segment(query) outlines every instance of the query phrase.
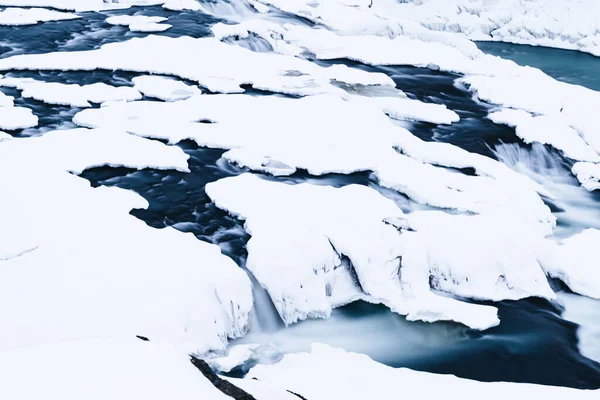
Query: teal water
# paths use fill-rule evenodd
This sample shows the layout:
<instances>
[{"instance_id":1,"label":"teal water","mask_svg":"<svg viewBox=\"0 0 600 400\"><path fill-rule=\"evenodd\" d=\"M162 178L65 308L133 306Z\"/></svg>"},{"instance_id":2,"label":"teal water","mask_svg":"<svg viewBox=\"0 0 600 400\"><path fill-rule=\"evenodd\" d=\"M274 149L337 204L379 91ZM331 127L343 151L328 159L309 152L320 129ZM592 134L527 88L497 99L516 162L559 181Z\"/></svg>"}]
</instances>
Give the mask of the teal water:
<instances>
[{"instance_id":1,"label":"teal water","mask_svg":"<svg viewBox=\"0 0 600 400\"><path fill-rule=\"evenodd\" d=\"M600 57L596 57L592 55L575 51L541 47L537 46L523 45L518 45L500 42L476 42L479 49L486 53L494 55L511 60L521 65L534 67L539 69L558 80L573 84L584 86L590 89L600 91Z\"/></svg>"}]
</instances>

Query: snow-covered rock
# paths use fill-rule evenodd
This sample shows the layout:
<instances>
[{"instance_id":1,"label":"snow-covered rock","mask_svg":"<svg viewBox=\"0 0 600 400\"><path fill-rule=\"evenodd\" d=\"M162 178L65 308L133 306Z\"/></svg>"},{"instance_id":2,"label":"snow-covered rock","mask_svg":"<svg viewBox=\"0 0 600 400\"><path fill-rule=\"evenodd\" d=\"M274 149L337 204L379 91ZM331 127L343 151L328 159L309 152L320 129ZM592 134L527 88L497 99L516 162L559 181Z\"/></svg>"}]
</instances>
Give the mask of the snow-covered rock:
<instances>
[{"instance_id":1,"label":"snow-covered rock","mask_svg":"<svg viewBox=\"0 0 600 400\"><path fill-rule=\"evenodd\" d=\"M505 217L452 215L436 211L416 212L406 215L392 202L370 188L354 185L336 188L305 184L291 185L267 181L252 175L247 174L207 184L206 191L217 206L245 220L245 228L252 236L247 246L248 254L247 266L270 295L283 320L289 324L306 318L329 317L331 309L358 299L382 303L411 320L453 320L477 329L485 329L498 323L494 308L457 302L453 299L434 295L431 288L462 297L495 301L536 296L553 299L554 295L537 260L537 249L542 244L543 236L533 228ZM411 230L398 232L399 225Z\"/></svg>"},{"instance_id":2,"label":"snow-covered rock","mask_svg":"<svg viewBox=\"0 0 600 400\"><path fill-rule=\"evenodd\" d=\"M597 267L596 258L596 254L600 241L600 231L595 229L588 229L565 240L559 245L552 248L545 252L541 260L543 266L550 276L560 279L573 291L580 294L594 298L600 299L600 268Z\"/></svg>"},{"instance_id":3,"label":"snow-covered rock","mask_svg":"<svg viewBox=\"0 0 600 400\"><path fill-rule=\"evenodd\" d=\"M594 399L599 395L598 390L580 390L547 386L503 382L487 383L464 379L449 375L439 375L402 368L392 368L376 362L363 354L351 353L319 344L314 344L310 353L287 354L279 363L271 365L260 365L252 368L244 380L231 380L236 384L258 397L261 392L261 387L280 388L281 393L291 392L310 400L326 400L334 398L341 398L350 400L369 399L391 400L397 398L399 387L406 396L428 398L443 398L453 400L476 400L483 397L495 400L502 400L508 397L523 398L540 397L579 399ZM288 399L282 394L280 399Z\"/></svg>"},{"instance_id":4,"label":"snow-covered rock","mask_svg":"<svg viewBox=\"0 0 600 400\"><path fill-rule=\"evenodd\" d=\"M395 125L382 113L380 108L354 96L345 101L335 96L311 96L300 99L289 99L271 96L213 95L195 97L173 103L139 102L111 104L99 109L85 110L75 116L74 122L82 126L122 130L142 136L165 139L175 143L185 139L195 140L200 146L229 149L223 156L230 161L254 170L267 172L273 175L289 175L302 168L315 175L330 173L350 173L358 171L373 171L381 184L406 194L418 202L444 208L451 208L474 213L494 212L518 215L537 224L548 234L554 223L554 218L537 193L544 190L529 179L512 171L504 165L487 157L470 153L449 144L422 141L406 130ZM457 168L473 167L479 176L462 175L437 166Z\"/></svg>"},{"instance_id":5,"label":"snow-covered rock","mask_svg":"<svg viewBox=\"0 0 600 400\"><path fill-rule=\"evenodd\" d=\"M228 373L236 367L244 363L250 359L259 345L255 344L243 344L241 345L236 345L228 349L227 355L226 356L214 358L209 360L212 367L223 373Z\"/></svg>"},{"instance_id":6,"label":"snow-covered rock","mask_svg":"<svg viewBox=\"0 0 600 400\"><path fill-rule=\"evenodd\" d=\"M6 77L0 80L0 86L16 88L22 91L21 96L25 98L30 98L50 104L65 105L76 107L91 107L92 103L100 104L109 101L130 101L137 100L142 98L141 94L133 88L129 87L114 87L101 82L88 85L68 84L64 84L56 82L48 82L37 80L30 78L14 78Z\"/></svg>"},{"instance_id":7,"label":"snow-covered rock","mask_svg":"<svg viewBox=\"0 0 600 400\"><path fill-rule=\"evenodd\" d=\"M164 31L172 27L172 25L161 23L169 19L165 17L136 15L132 16L126 15L121 15L117 16L113 16L106 19L106 22L111 25L116 25L127 26L131 32L159 32Z\"/></svg>"},{"instance_id":8,"label":"snow-covered rock","mask_svg":"<svg viewBox=\"0 0 600 400\"><path fill-rule=\"evenodd\" d=\"M31 8L27 9L21 8L7 8L0 11L0 25L16 26L27 25L34 25L40 22L58 21L69 20L80 18L79 16L75 14L38 8Z\"/></svg>"},{"instance_id":9,"label":"snow-covered rock","mask_svg":"<svg viewBox=\"0 0 600 400\"><path fill-rule=\"evenodd\" d=\"M573 173L581 183L584 188L590 191L592 191L600 189L600 164L597 163L580 162L573 164L572 171Z\"/></svg>"},{"instance_id":10,"label":"snow-covered rock","mask_svg":"<svg viewBox=\"0 0 600 400\"><path fill-rule=\"evenodd\" d=\"M156 76L141 76L133 78L134 88L148 97L157 98L164 101L174 101L186 99L194 95L201 94L201 91L198 87L189 85L170 77Z\"/></svg>"},{"instance_id":11,"label":"snow-covered rock","mask_svg":"<svg viewBox=\"0 0 600 400\"><path fill-rule=\"evenodd\" d=\"M0 308L0 349L5 350L44 342L94 337L118 337L142 335L156 341L169 343L185 352L201 353L224 348L228 337L238 337L246 331L252 303L251 283L245 273L217 247L171 228L155 229L128 214L131 209L148 207L147 201L131 191L112 188L91 188L88 182L67 172L104 164L138 168L151 167L184 169L187 156L179 149L114 132L76 130L49 133L39 138L16 139L0 142L0 185L6 194L0 201L0 237L3 245L0 249L0 301L13 306Z\"/></svg>"},{"instance_id":12,"label":"snow-covered rock","mask_svg":"<svg viewBox=\"0 0 600 400\"><path fill-rule=\"evenodd\" d=\"M171 347L150 342L144 342L134 337L128 338L99 338L95 337L51 342L3 351L0 360L0 373L4 377L0 390L0 398L19 400L27 400L46 397L67 400L102 400L111 399L115 400L138 399L156 400L173 399L190 400L195 399L218 400L232 399L222 393L191 364L187 355Z\"/></svg>"},{"instance_id":13,"label":"snow-covered rock","mask_svg":"<svg viewBox=\"0 0 600 400\"><path fill-rule=\"evenodd\" d=\"M517 136L521 138L525 143L531 143L536 142L542 144L547 144L563 152L567 157L577 161L594 162L600 162L600 157L592 147L586 143L584 139L580 137L577 131L567 124L565 120L555 115L550 115L534 116L522 110L512 110L508 109L492 113L488 116L494 123L500 123L515 127Z\"/></svg>"},{"instance_id":14,"label":"snow-covered rock","mask_svg":"<svg viewBox=\"0 0 600 400\"><path fill-rule=\"evenodd\" d=\"M34 115L31 109L23 107L15 107L11 106L0 106L0 129L9 130L16 130L34 127L38 125L38 117Z\"/></svg>"}]
</instances>

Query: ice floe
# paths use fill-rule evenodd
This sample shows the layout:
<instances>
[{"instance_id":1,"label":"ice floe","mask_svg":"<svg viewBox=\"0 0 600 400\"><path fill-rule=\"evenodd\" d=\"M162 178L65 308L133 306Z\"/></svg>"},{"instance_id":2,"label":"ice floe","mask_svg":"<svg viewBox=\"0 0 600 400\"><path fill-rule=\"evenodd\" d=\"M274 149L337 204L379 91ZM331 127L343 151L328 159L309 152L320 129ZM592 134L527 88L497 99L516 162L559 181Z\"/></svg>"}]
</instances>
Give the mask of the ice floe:
<instances>
[{"instance_id":1,"label":"ice floe","mask_svg":"<svg viewBox=\"0 0 600 400\"><path fill-rule=\"evenodd\" d=\"M231 381L258 397L261 392L260 383L265 387L280 388L282 393L290 392L311 400L325 400L334 398L357 399L374 398L384 400L397 398L398 387L402 387L402 391L408 395L426 398L442 397L453 400L463 399L476 400L484 396L489 399L500 400L513 396L519 398L546 396L553 398L560 396L571 399L595 399L598 395L598 390L583 390L537 385L502 382L487 383L464 379L451 375L439 375L402 368L393 368L376 362L365 355L347 352L324 345L314 344L310 353L287 354L279 363L271 365L260 365L252 368L244 380L235 379Z\"/></svg>"},{"instance_id":2,"label":"ice floe","mask_svg":"<svg viewBox=\"0 0 600 400\"><path fill-rule=\"evenodd\" d=\"M75 14L38 8L22 9L24 8L7 8L0 11L0 25L16 26L27 25L34 25L40 22L58 21L69 20L80 18L79 16Z\"/></svg>"},{"instance_id":3,"label":"ice floe","mask_svg":"<svg viewBox=\"0 0 600 400\"><path fill-rule=\"evenodd\" d=\"M0 309L0 323L5 327L0 334L1 350L51 341L95 337L119 337L140 335L175 346L183 351L200 353L224 348L228 337L238 337L246 331L252 306L251 284L245 273L216 246L199 241L193 235L182 233L171 228L154 229L127 213L132 209L148 207L148 202L133 192L111 188L91 188L87 181L66 172L106 164L136 168L152 167L184 169L187 157L181 150L170 148L164 144L113 132L76 130L54 132L38 138L16 139L0 142L0 183L4 192L12 195L2 197L0 237L12 237L7 253L2 246L0 277L0 301L14 306Z\"/></svg>"},{"instance_id":4,"label":"ice floe","mask_svg":"<svg viewBox=\"0 0 600 400\"><path fill-rule=\"evenodd\" d=\"M169 19L165 17L136 15L132 16L126 15L120 15L118 16L113 16L106 19L107 24L126 26L133 32L159 32L164 31L172 27L172 25L161 23Z\"/></svg>"},{"instance_id":5,"label":"ice floe","mask_svg":"<svg viewBox=\"0 0 600 400\"><path fill-rule=\"evenodd\" d=\"M198 87L186 84L171 77L155 76L141 76L133 78L134 88L148 97L157 98L164 101L174 101L186 99L194 95L201 94L201 91Z\"/></svg>"},{"instance_id":6,"label":"ice floe","mask_svg":"<svg viewBox=\"0 0 600 400\"><path fill-rule=\"evenodd\" d=\"M134 337L128 338L88 338L51 342L3 351L0 360L0 372L4 378L3 383L0 387L0 397L8 399L23 400L44 397L72 400L82 399L97 400L134 398L152 400L173 399L190 400L199 398L209 400L230 400L231 398L222 393L191 364L187 355L168 346L139 340ZM37 383L31 385L33 379Z\"/></svg>"},{"instance_id":7,"label":"ice floe","mask_svg":"<svg viewBox=\"0 0 600 400\"><path fill-rule=\"evenodd\" d=\"M65 105L76 107L91 107L91 103L100 104L109 101L131 101L141 99L142 95L136 90L130 87L114 87L101 82L88 85L68 84L64 84L56 82L48 82L37 80L30 78L16 78L6 77L0 80L0 86L16 88L22 91L21 96L25 98L30 98L50 104Z\"/></svg>"}]
</instances>

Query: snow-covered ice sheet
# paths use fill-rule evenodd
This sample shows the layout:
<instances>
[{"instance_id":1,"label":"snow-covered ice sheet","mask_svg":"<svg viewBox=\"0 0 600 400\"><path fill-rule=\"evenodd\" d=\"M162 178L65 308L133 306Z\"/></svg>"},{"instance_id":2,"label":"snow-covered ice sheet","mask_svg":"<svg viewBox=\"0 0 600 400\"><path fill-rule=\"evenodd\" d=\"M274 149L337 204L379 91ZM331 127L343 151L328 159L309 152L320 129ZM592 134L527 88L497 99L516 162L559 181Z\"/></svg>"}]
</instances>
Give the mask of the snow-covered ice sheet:
<instances>
[{"instance_id":1,"label":"snow-covered ice sheet","mask_svg":"<svg viewBox=\"0 0 600 400\"><path fill-rule=\"evenodd\" d=\"M89 337L119 337L140 335L175 346L183 351L201 353L225 348L227 337L238 337L246 331L252 303L251 283L244 272L216 246L199 241L193 235L182 233L171 228L155 229L128 214L131 209L148 207L147 201L131 191L109 188L91 188L88 182L67 172L104 164L137 168L152 167L185 169L187 157L181 150L118 132L76 130L52 132L38 138L14 139L0 142L0 185L9 196L2 196L0 211L0 238L10 238L8 248L2 247L0 275L0 301L11 306L0 309L0 346L2 350L44 342Z\"/></svg>"},{"instance_id":2,"label":"snow-covered ice sheet","mask_svg":"<svg viewBox=\"0 0 600 400\"><path fill-rule=\"evenodd\" d=\"M38 8L22 9L24 8L14 8L10 7L0 11L0 25L16 26L27 25L34 25L40 22L70 20L80 18L78 15L74 14Z\"/></svg>"},{"instance_id":3,"label":"snow-covered ice sheet","mask_svg":"<svg viewBox=\"0 0 600 400\"><path fill-rule=\"evenodd\" d=\"M195 81L214 92L243 92L241 85L249 84L258 89L296 95L305 95L321 93L334 93L343 91L332 85L331 81L335 80L351 84L376 85L394 85L393 81L384 74L364 72L341 65L324 68L310 62L293 57L274 54L256 53L238 46L231 46L223 43L214 38L203 38L197 39L189 37L172 38L152 35L144 38L135 38L125 42L106 44L97 50L74 52L60 52L37 55L24 55L0 60L0 70L18 69L45 70L92 70L99 69L122 70L172 75Z\"/></svg>"},{"instance_id":4,"label":"snow-covered ice sheet","mask_svg":"<svg viewBox=\"0 0 600 400\"><path fill-rule=\"evenodd\" d=\"M206 191L217 206L245 220L245 228L252 237L248 243L248 266L262 286L266 288L283 320L289 324L306 318L329 317L331 309L358 299L382 303L411 320L453 320L477 329L485 329L498 323L495 308L461 303L453 299L434 295L431 288L462 297L495 301L535 296L553 299L554 295L538 262L536 249L543 245L544 238L535 229L505 217L452 215L437 211L414 212L406 215L391 201L372 189L363 186L351 185L339 189L306 184L292 185L267 181L248 174L207 184Z\"/></svg>"},{"instance_id":5,"label":"snow-covered ice sheet","mask_svg":"<svg viewBox=\"0 0 600 400\"><path fill-rule=\"evenodd\" d=\"M38 117L34 115L31 109L23 107L15 107L11 105L9 106L0 106L0 129L9 130L16 130L34 127L38 125Z\"/></svg>"},{"instance_id":6,"label":"snow-covered ice sheet","mask_svg":"<svg viewBox=\"0 0 600 400\"><path fill-rule=\"evenodd\" d=\"M600 243L600 231L595 229L588 229L565 240L559 246L554 246L543 254L542 264L547 271L549 275L562 280L574 292L600 300L600 268L597 266L596 259L597 250Z\"/></svg>"},{"instance_id":7,"label":"snow-covered ice sheet","mask_svg":"<svg viewBox=\"0 0 600 400\"><path fill-rule=\"evenodd\" d=\"M165 17L134 15L135 16L123 15L113 16L106 19L107 24L126 26L133 32L159 32L164 31L172 27L172 25L161 23L169 19Z\"/></svg>"},{"instance_id":8,"label":"snow-covered ice sheet","mask_svg":"<svg viewBox=\"0 0 600 400\"><path fill-rule=\"evenodd\" d=\"M101 82L88 85L68 84L64 84L56 82L48 82L37 80L30 78L14 78L6 77L0 80L0 86L16 88L22 91L21 96L25 98L30 98L50 104L65 105L76 107L91 107L93 103L99 104L109 101L130 101L142 99L142 95L136 90L130 87L114 87Z\"/></svg>"},{"instance_id":9,"label":"snow-covered ice sheet","mask_svg":"<svg viewBox=\"0 0 600 400\"><path fill-rule=\"evenodd\" d=\"M186 84L171 77L155 76L150 75L148 76L141 76L133 78L134 88L146 96L159 99L165 101L174 101L186 99L194 95L201 94L201 90L197 86L193 86Z\"/></svg>"},{"instance_id":10,"label":"snow-covered ice sheet","mask_svg":"<svg viewBox=\"0 0 600 400\"><path fill-rule=\"evenodd\" d=\"M426 398L443 398L451 400L477 400L483 397L495 400L502 400L512 397L521 399L535 397L582 399L595 399L599 394L597 390L580 390L547 386L501 382L487 383L464 379L451 375L439 375L402 368L392 368L376 362L365 355L347 352L324 345L314 344L310 353L287 354L279 363L271 365L260 365L252 368L244 380L255 382L245 384L236 379L231 381L257 396L261 393L261 386L280 389L282 393L291 392L312 400L325 400L340 398L352 400L367 399L393 400L397 398L399 387L405 395ZM288 399L282 394L280 399Z\"/></svg>"},{"instance_id":11,"label":"snow-covered ice sheet","mask_svg":"<svg viewBox=\"0 0 600 400\"><path fill-rule=\"evenodd\" d=\"M158 400L170 399L191 400L203 399L208 400L230 400L231 398L223 394L192 365L188 356L166 345L161 345L151 342L144 342L134 337L126 338L95 338L49 341L42 344L3 351L0 360L0 373L3 377L3 382L0 386L0 397L4 399L21 400L29 400L37 398L47 398L67 400L104 400L108 399L117 400L135 399Z\"/></svg>"},{"instance_id":12,"label":"snow-covered ice sheet","mask_svg":"<svg viewBox=\"0 0 600 400\"><path fill-rule=\"evenodd\" d=\"M84 110L75 116L74 122L82 126L122 130L142 136L166 139L174 143L187 139L195 140L200 146L229 149L224 155L226 159L242 166L276 175L289 175L302 168L315 175L330 173L350 173L358 171L373 171L381 184L406 194L418 202L435 206L475 213L498 212L520 216L539 225L548 234L555 220L537 193L544 190L528 178L514 172L504 165L487 157L470 153L449 144L422 141L406 130L393 124L377 106L354 97L344 100L334 96L309 96L298 100L271 96L219 95L203 95L172 103L140 102L111 104L99 109ZM479 176L468 176L435 166L459 168L473 167Z\"/></svg>"}]
</instances>

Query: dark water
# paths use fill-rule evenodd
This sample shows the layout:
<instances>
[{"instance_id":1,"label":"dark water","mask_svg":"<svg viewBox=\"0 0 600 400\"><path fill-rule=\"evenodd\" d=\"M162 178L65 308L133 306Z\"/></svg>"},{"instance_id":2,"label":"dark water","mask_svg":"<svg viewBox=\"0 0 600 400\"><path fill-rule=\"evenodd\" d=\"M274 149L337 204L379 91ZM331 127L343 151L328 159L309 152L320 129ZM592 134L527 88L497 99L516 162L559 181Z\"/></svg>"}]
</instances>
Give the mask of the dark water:
<instances>
[{"instance_id":1,"label":"dark water","mask_svg":"<svg viewBox=\"0 0 600 400\"><path fill-rule=\"evenodd\" d=\"M311 342L321 342L364 353L391 366L445 373L487 381L529 382L585 388L600 388L600 365L580 355L577 349L576 326L560 318L561 310L546 302L537 300L497 303L502 324L483 333L470 330L458 324L409 322L384 307L358 302L335 310L330 320L307 321L284 328L266 294L255 281L256 313L250 335L238 342L275 343L280 351L306 350ZM206 183L244 172L221 159L222 151L199 148L192 142L178 144L190 157L190 173L105 167L87 170L81 176L95 185L115 186L136 191L148 200L150 205L147 210L133 210L132 214L154 228L172 227L195 234L198 239L218 244L224 252L245 269L247 235L241 222L218 209L211 203L204 190ZM354 67L386 73L412 98L446 105L460 115L461 121L448 127L422 123L413 123L410 130L425 140L436 140L455 144L469 151L495 157L492 149L501 142L526 147L516 137L512 129L494 124L485 118L488 113L488 106L473 101L470 95L453 85L457 75L409 67L368 67L345 60L334 60ZM129 33L125 27L111 27L103 22L107 15L140 13L141 7L129 10L106 13L83 13L81 20L14 28L0 27L0 58L15 54L95 49L102 44L144 35ZM144 7L143 15L164 15L174 27L160 34L172 36L186 35L198 37L207 36L210 23L216 22L215 18L199 13L167 11L159 7ZM113 85L130 85L133 74L108 71L88 72L8 72L15 76L27 76L48 81L84 84L103 82ZM77 110L20 98L17 90L0 89L15 97L18 104L32 108L40 118L41 129L19 132L14 134L40 134L49 129L71 127L71 118ZM353 183L377 187L369 173L315 177L301 171L290 177L282 178L265 177L291 183L305 182L341 186ZM410 201L397 194L395 200L405 209L411 209ZM236 372L242 373L250 364Z\"/></svg>"},{"instance_id":2,"label":"dark water","mask_svg":"<svg viewBox=\"0 0 600 400\"><path fill-rule=\"evenodd\" d=\"M499 42L476 42L479 49L486 53L499 56L503 58L512 60L521 65L534 67L539 69L558 80L587 87L593 90L600 91L600 58L592 55L575 51L524 45L516 45Z\"/></svg>"}]
</instances>

